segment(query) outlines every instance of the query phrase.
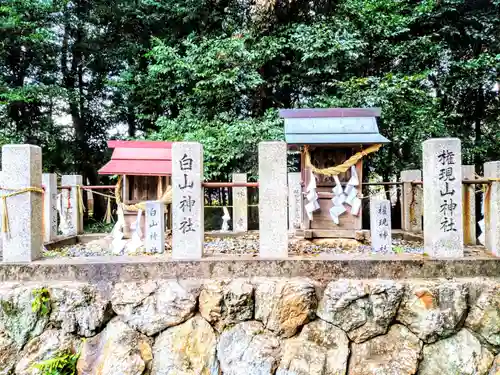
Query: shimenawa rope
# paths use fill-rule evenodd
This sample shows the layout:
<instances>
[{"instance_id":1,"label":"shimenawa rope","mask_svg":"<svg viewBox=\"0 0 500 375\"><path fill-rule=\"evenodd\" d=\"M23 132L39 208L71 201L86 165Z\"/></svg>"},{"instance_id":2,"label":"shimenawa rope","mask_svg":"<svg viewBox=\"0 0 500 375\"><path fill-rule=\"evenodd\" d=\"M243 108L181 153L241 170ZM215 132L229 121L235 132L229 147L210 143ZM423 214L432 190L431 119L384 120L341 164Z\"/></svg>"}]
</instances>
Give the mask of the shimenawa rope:
<instances>
[{"instance_id":1,"label":"shimenawa rope","mask_svg":"<svg viewBox=\"0 0 500 375\"><path fill-rule=\"evenodd\" d=\"M119 176L117 183L115 187L115 199L118 205L122 206L123 210L132 211L137 211L141 210L144 211L145 209L146 202L140 202L135 204L129 205L123 203L121 198L122 182L122 176ZM166 205L172 203L172 189L169 185L166 190L158 201L162 202Z\"/></svg>"},{"instance_id":2,"label":"shimenawa rope","mask_svg":"<svg viewBox=\"0 0 500 375\"><path fill-rule=\"evenodd\" d=\"M43 188L31 187L24 188L15 190L11 193L6 194L1 196L2 204L2 233L8 233L9 231L8 213L7 206L7 198L13 197L22 194L30 192L41 193L43 196L44 192ZM42 211L42 218L44 216ZM7 190L12 190L10 189L4 189ZM42 227L43 229L43 224Z\"/></svg>"},{"instance_id":3,"label":"shimenawa rope","mask_svg":"<svg viewBox=\"0 0 500 375\"><path fill-rule=\"evenodd\" d=\"M313 172L313 173L328 176L334 176L346 172L360 160L365 156L369 154L377 151L381 148L382 144L375 144L362 151L358 152L352 156L343 163L339 165L326 168L318 168L311 164L311 157L309 151L308 146L304 146L305 166Z\"/></svg>"}]
</instances>

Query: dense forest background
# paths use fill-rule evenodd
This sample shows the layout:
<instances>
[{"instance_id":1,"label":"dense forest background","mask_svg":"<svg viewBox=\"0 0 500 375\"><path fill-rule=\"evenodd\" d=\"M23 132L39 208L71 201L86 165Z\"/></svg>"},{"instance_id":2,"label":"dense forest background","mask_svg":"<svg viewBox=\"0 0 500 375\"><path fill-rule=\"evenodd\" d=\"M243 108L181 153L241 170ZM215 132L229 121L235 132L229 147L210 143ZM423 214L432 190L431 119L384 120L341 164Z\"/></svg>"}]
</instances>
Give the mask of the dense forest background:
<instances>
[{"instance_id":1,"label":"dense forest background","mask_svg":"<svg viewBox=\"0 0 500 375\"><path fill-rule=\"evenodd\" d=\"M277 115L277 109L299 107L381 107L380 131L393 142L370 158L368 166L386 180L393 178L402 169L420 167L421 142L429 137L456 136L463 141L463 162L480 167L485 160L500 160L500 111L498 86L500 62L500 0L314 0L4 0L0 6L0 143L22 142L40 145L44 151L44 169L51 172L78 172L93 185L98 183L97 169L107 161L106 141L122 128L125 137L173 140L199 140L205 145L206 179L225 180L232 171L255 172L257 143L262 140L283 138L283 125Z\"/></svg>"}]
</instances>

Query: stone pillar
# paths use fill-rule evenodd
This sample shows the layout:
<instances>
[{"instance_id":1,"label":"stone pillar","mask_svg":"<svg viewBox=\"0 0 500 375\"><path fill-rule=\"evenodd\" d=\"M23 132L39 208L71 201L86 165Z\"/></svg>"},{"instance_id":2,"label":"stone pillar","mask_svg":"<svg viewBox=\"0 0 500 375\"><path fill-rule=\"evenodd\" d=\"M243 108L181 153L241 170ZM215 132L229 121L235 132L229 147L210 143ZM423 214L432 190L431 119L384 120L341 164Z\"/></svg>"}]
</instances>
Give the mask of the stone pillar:
<instances>
[{"instance_id":1,"label":"stone pillar","mask_svg":"<svg viewBox=\"0 0 500 375\"><path fill-rule=\"evenodd\" d=\"M377 253L386 253L392 251L392 241L391 218L391 204L389 200L384 199L370 198L370 226L372 250Z\"/></svg>"},{"instance_id":2,"label":"stone pillar","mask_svg":"<svg viewBox=\"0 0 500 375\"><path fill-rule=\"evenodd\" d=\"M172 258L177 259L197 259L202 258L204 238L204 190L202 186L203 178L203 149L201 144L196 142L175 142L172 148L172 192L173 196L172 207Z\"/></svg>"},{"instance_id":3,"label":"stone pillar","mask_svg":"<svg viewBox=\"0 0 500 375\"><path fill-rule=\"evenodd\" d=\"M57 236L58 231L58 227L57 194L58 194L57 187L57 174L52 174L47 173L42 175L42 184L44 188L44 195L43 210L44 218L43 222L44 226L44 242L49 242L55 240Z\"/></svg>"},{"instance_id":4,"label":"stone pillar","mask_svg":"<svg viewBox=\"0 0 500 375\"><path fill-rule=\"evenodd\" d=\"M165 206L162 202L156 201L146 201L145 224L145 249L147 253L164 253L165 247Z\"/></svg>"},{"instance_id":5,"label":"stone pillar","mask_svg":"<svg viewBox=\"0 0 500 375\"><path fill-rule=\"evenodd\" d=\"M489 205L485 208L485 247L496 256L500 256L500 181L492 181L487 196L487 201L485 202ZM500 178L500 161L494 161L492 162L488 162L484 164L484 178Z\"/></svg>"},{"instance_id":6,"label":"stone pillar","mask_svg":"<svg viewBox=\"0 0 500 375\"><path fill-rule=\"evenodd\" d=\"M248 228L248 198L247 187L232 187L233 203L233 232L247 232ZM232 182L247 182L247 173L232 173Z\"/></svg>"},{"instance_id":7,"label":"stone pillar","mask_svg":"<svg viewBox=\"0 0 500 375\"><path fill-rule=\"evenodd\" d=\"M71 186L70 190L66 189L62 190L63 204L63 211L68 223L67 233L63 233L68 236L74 236L83 233L83 212L80 212L78 204L79 204L78 190L77 186L83 185L83 179L81 175L63 175L61 179L61 184L64 186Z\"/></svg>"},{"instance_id":8,"label":"stone pillar","mask_svg":"<svg viewBox=\"0 0 500 375\"><path fill-rule=\"evenodd\" d=\"M464 245L476 245L476 197L475 193L476 185L463 185L462 195L463 214L464 240ZM475 179L475 165L462 165L462 179L471 180Z\"/></svg>"},{"instance_id":9,"label":"stone pillar","mask_svg":"<svg viewBox=\"0 0 500 375\"><path fill-rule=\"evenodd\" d=\"M288 236L287 229L288 225L287 214L287 147L285 142L261 142L258 147L259 167L259 222L260 244L259 256L263 258L279 258L288 256Z\"/></svg>"},{"instance_id":10,"label":"stone pillar","mask_svg":"<svg viewBox=\"0 0 500 375\"><path fill-rule=\"evenodd\" d=\"M302 204L303 200L302 197L301 174L300 172L289 172L288 175L288 229L293 235L297 229L301 229L302 223Z\"/></svg>"},{"instance_id":11,"label":"stone pillar","mask_svg":"<svg viewBox=\"0 0 500 375\"><path fill-rule=\"evenodd\" d=\"M40 258L43 241L42 214L43 203L41 193L33 192L26 192L6 199L8 219L8 233L4 233L3 244L3 262L29 262ZM0 190L0 196L28 187L42 188L42 153L40 147L29 145L4 145L2 149L2 169L0 186L11 190Z\"/></svg>"},{"instance_id":12,"label":"stone pillar","mask_svg":"<svg viewBox=\"0 0 500 375\"><path fill-rule=\"evenodd\" d=\"M423 201L422 186L412 184L411 181L422 181L422 174L421 170L406 170L401 172L401 181L403 182L402 199L402 230L410 232L422 232L422 225L423 221L422 216L422 209Z\"/></svg>"},{"instance_id":13,"label":"stone pillar","mask_svg":"<svg viewBox=\"0 0 500 375\"><path fill-rule=\"evenodd\" d=\"M425 252L433 257L463 257L463 230L462 207L462 179L461 156L461 143L459 139L453 138L439 138L427 140L423 144L424 221L424 240Z\"/></svg>"}]
</instances>

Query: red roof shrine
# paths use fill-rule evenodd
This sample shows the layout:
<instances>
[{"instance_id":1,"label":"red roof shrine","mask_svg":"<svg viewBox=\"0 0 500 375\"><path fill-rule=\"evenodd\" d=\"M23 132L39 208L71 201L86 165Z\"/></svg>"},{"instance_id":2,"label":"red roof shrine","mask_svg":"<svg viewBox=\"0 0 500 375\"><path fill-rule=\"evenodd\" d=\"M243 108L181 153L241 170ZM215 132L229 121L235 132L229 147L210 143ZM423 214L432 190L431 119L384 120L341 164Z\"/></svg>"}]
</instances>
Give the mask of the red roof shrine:
<instances>
[{"instance_id":1,"label":"red roof shrine","mask_svg":"<svg viewBox=\"0 0 500 375\"><path fill-rule=\"evenodd\" d=\"M171 175L172 171L172 161L171 154L172 142L150 141L108 141L108 147L114 149L111 159L106 165L99 170L99 174L116 175L156 176L162 176Z\"/></svg>"}]
</instances>

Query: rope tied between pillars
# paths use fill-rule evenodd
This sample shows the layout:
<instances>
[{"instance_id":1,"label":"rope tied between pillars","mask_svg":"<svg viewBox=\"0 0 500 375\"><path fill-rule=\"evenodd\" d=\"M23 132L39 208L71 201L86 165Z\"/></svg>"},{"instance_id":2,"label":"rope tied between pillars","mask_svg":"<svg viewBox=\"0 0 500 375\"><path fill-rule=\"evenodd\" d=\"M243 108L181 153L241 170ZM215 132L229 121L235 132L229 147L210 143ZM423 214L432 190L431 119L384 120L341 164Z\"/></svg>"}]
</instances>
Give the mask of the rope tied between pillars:
<instances>
[{"instance_id":1,"label":"rope tied between pillars","mask_svg":"<svg viewBox=\"0 0 500 375\"><path fill-rule=\"evenodd\" d=\"M111 201L111 197L108 196L107 201L107 205L105 217L105 222L108 224L112 222L112 218Z\"/></svg>"},{"instance_id":2,"label":"rope tied between pillars","mask_svg":"<svg viewBox=\"0 0 500 375\"><path fill-rule=\"evenodd\" d=\"M13 197L22 194L31 192L38 193L42 194L42 200L43 198L44 191L42 188L34 187L28 187L26 188L18 189L0 188L0 190L13 190L13 192L0 196L0 198L2 201L2 233L9 233L8 213L7 206L7 198ZM42 219L43 217L43 205L42 203ZM43 229L43 224L42 227Z\"/></svg>"},{"instance_id":3,"label":"rope tied between pillars","mask_svg":"<svg viewBox=\"0 0 500 375\"><path fill-rule=\"evenodd\" d=\"M83 199L82 186L80 185L76 185L77 193L77 199L78 211L80 215L83 215L84 211L85 213L85 208Z\"/></svg>"}]
</instances>

